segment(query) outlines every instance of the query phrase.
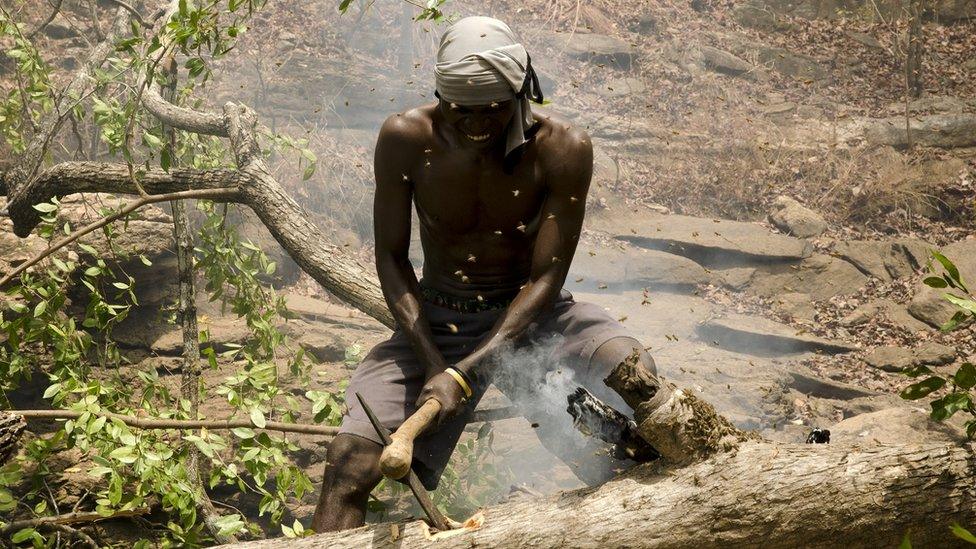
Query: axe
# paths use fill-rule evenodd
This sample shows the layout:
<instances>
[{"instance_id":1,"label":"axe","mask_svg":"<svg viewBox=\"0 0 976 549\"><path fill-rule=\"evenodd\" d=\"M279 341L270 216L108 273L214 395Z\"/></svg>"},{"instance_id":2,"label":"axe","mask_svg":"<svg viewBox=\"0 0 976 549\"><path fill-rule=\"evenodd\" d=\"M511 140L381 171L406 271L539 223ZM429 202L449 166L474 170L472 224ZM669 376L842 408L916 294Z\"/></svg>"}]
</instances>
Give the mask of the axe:
<instances>
[{"instance_id":1,"label":"axe","mask_svg":"<svg viewBox=\"0 0 976 549\"><path fill-rule=\"evenodd\" d=\"M407 475L407 483L432 525L441 531L458 528L462 525L442 514L433 503L429 495L410 466L412 461L413 439L417 436L432 422L440 408L440 403L434 400L428 400L421 409L403 423L396 433L391 436L380 423L362 396L357 391L356 396L370 421L385 446L380 462L380 467L386 477L398 480ZM383 465L387 450L398 441L397 459L406 459L406 469L395 478L389 475ZM408 430L412 433L408 441L405 436L398 436L408 424L412 424ZM429 404L435 404L436 408L431 414ZM424 409L429 416L420 414ZM400 461L394 462L399 465Z\"/></svg>"}]
</instances>

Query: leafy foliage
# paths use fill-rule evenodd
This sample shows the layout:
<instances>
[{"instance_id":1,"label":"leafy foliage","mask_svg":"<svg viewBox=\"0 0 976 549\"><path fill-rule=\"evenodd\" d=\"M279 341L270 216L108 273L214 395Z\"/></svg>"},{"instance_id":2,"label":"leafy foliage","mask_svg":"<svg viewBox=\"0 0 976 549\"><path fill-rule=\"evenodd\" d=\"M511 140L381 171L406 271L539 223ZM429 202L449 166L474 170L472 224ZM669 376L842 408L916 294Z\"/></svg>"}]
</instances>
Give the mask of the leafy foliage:
<instances>
[{"instance_id":1,"label":"leafy foliage","mask_svg":"<svg viewBox=\"0 0 976 549\"><path fill-rule=\"evenodd\" d=\"M906 370L905 374L913 378L925 377L904 389L901 393L902 398L913 400L921 399L944 388L949 388L944 395L930 402L932 410L931 416L934 420L941 421L949 418L961 411L974 417L965 423L967 435L970 439L976 438L976 409L973 390L976 385L976 366L969 362L964 362L952 376L943 376L922 365ZM946 292L943 297L959 308L950 320L942 326L942 330L949 331L976 318L976 303L955 264L941 253L933 252L933 257L945 272L938 276L931 276L924 279L924 283L930 287L942 289L949 288L961 294Z\"/></svg>"}]
</instances>

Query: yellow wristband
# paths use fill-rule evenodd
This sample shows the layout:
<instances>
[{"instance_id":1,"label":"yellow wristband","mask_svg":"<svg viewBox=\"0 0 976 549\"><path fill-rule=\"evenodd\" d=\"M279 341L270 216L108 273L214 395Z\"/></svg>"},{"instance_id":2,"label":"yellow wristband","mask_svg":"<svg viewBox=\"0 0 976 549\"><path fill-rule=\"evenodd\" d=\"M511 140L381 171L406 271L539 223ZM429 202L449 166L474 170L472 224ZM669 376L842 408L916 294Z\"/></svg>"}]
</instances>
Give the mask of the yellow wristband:
<instances>
[{"instance_id":1,"label":"yellow wristband","mask_svg":"<svg viewBox=\"0 0 976 549\"><path fill-rule=\"evenodd\" d=\"M471 388L460 373L453 368L449 367L444 371L453 377L463 389L466 396L468 398L472 397L473 392Z\"/></svg>"}]
</instances>

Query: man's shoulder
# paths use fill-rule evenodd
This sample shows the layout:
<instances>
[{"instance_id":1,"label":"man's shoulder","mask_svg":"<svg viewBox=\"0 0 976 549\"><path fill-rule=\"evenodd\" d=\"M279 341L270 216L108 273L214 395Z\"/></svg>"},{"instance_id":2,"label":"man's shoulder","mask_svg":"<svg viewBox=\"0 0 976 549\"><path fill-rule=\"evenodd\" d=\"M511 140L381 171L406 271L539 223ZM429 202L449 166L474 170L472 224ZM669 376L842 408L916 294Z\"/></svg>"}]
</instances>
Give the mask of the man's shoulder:
<instances>
[{"instance_id":1,"label":"man's shoulder","mask_svg":"<svg viewBox=\"0 0 976 549\"><path fill-rule=\"evenodd\" d=\"M565 117L546 109L546 112L536 115L541 125L537 133L536 141L539 148L540 157L544 159L551 159L560 164L564 164L567 158L581 160L588 157L585 153L592 150L592 144L589 136L585 129L575 125Z\"/></svg>"},{"instance_id":2,"label":"man's shoulder","mask_svg":"<svg viewBox=\"0 0 976 549\"><path fill-rule=\"evenodd\" d=\"M430 141L432 132L431 119L429 106L425 105L389 115L380 128L378 139L395 143L398 147L411 146L425 146Z\"/></svg>"},{"instance_id":3,"label":"man's shoulder","mask_svg":"<svg viewBox=\"0 0 976 549\"><path fill-rule=\"evenodd\" d=\"M546 156L553 155L557 157L583 152L591 147L590 138L585 129L575 125L564 117L548 110L535 115L540 125L535 138L541 152Z\"/></svg>"}]
</instances>

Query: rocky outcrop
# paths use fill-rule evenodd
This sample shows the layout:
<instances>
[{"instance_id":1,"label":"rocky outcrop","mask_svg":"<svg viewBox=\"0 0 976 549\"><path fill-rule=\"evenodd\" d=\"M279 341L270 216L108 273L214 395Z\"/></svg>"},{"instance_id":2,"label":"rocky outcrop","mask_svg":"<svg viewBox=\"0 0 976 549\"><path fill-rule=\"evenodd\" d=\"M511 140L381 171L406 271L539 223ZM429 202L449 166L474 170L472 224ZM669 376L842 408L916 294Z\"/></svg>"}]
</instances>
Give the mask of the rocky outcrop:
<instances>
[{"instance_id":1,"label":"rocky outcrop","mask_svg":"<svg viewBox=\"0 0 976 549\"><path fill-rule=\"evenodd\" d=\"M574 33L552 32L546 34L551 41L551 45L578 59L598 63L607 63L621 69L629 69L636 55L636 51L630 43L619 38L603 34L589 33Z\"/></svg>"},{"instance_id":2,"label":"rocky outcrop","mask_svg":"<svg viewBox=\"0 0 976 549\"><path fill-rule=\"evenodd\" d=\"M808 295L814 300L824 300L834 296L854 293L864 286L869 279L848 262L828 256L818 254L810 257L797 264L778 268L767 272L760 271L753 275L747 286L749 291L763 296L774 297L787 293L799 293Z\"/></svg>"},{"instance_id":3,"label":"rocky outcrop","mask_svg":"<svg viewBox=\"0 0 976 549\"><path fill-rule=\"evenodd\" d=\"M858 349L854 346L843 342L827 340L813 335L802 333L792 327L762 318L735 314L731 314L726 317L711 319L699 325L697 329L700 338L724 349L757 356L773 356L811 352L818 352L834 354L851 352Z\"/></svg>"},{"instance_id":4,"label":"rocky outcrop","mask_svg":"<svg viewBox=\"0 0 976 549\"><path fill-rule=\"evenodd\" d=\"M947 290L930 288L921 282L922 276L917 283L916 293L909 306L909 312L915 317L934 327L939 327L952 317L957 308L943 298ZM968 282L976 281L976 239L957 242L945 247L941 253L955 263L963 280Z\"/></svg>"},{"instance_id":5,"label":"rocky outcrop","mask_svg":"<svg viewBox=\"0 0 976 549\"><path fill-rule=\"evenodd\" d=\"M807 241L788 236L773 233L759 224L744 222L714 219L706 219L680 215L665 215L650 213L632 220L629 234L616 234L616 238L646 249L658 250L687 257L706 267L724 267L749 266L796 261L810 256L813 246Z\"/></svg>"},{"instance_id":6,"label":"rocky outcrop","mask_svg":"<svg viewBox=\"0 0 976 549\"><path fill-rule=\"evenodd\" d=\"M802 238L807 238L819 236L827 229L827 222L821 215L805 207L795 199L785 196L780 196L774 201L769 217L770 222L778 228L788 234Z\"/></svg>"},{"instance_id":7,"label":"rocky outcrop","mask_svg":"<svg viewBox=\"0 0 976 549\"><path fill-rule=\"evenodd\" d=\"M872 22L882 19L887 20L905 18L910 0L760 0L759 4L775 13L810 19L825 19L856 18ZM945 23L976 17L976 0L935 0L926 3L924 16L928 19Z\"/></svg>"},{"instance_id":8,"label":"rocky outcrop","mask_svg":"<svg viewBox=\"0 0 976 549\"><path fill-rule=\"evenodd\" d=\"M598 286L602 284L630 288L648 288L667 291L690 292L699 284L713 283L714 277L699 264L682 256L659 251L633 247L628 247L623 249L615 248L580 246L573 260L568 278L585 287Z\"/></svg>"},{"instance_id":9,"label":"rocky outcrop","mask_svg":"<svg viewBox=\"0 0 976 549\"><path fill-rule=\"evenodd\" d=\"M928 442L944 442L950 444L957 444L966 441L965 433L956 427L946 422L937 422L931 419L926 411L913 407L896 407L875 412L860 414L846 419L830 427L831 443L851 443L877 445L886 444L916 444Z\"/></svg>"},{"instance_id":10,"label":"rocky outcrop","mask_svg":"<svg viewBox=\"0 0 976 549\"><path fill-rule=\"evenodd\" d=\"M910 276L927 263L932 245L922 240L909 238L900 238L891 240L875 241L860 240L839 242L834 245L833 251L839 257L852 264L865 274L887 282L901 277Z\"/></svg>"},{"instance_id":11,"label":"rocky outcrop","mask_svg":"<svg viewBox=\"0 0 976 549\"><path fill-rule=\"evenodd\" d=\"M950 149L976 146L976 114L934 114L910 118L911 141L917 145ZM868 121L864 127L864 138L871 144L886 145L898 148L906 148L909 144L909 136L906 130L906 119L902 116Z\"/></svg>"},{"instance_id":12,"label":"rocky outcrop","mask_svg":"<svg viewBox=\"0 0 976 549\"><path fill-rule=\"evenodd\" d=\"M701 46L700 51L700 62L704 68L717 72L731 76L740 76L751 75L756 68L754 65L726 51L709 46Z\"/></svg>"}]
</instances>

